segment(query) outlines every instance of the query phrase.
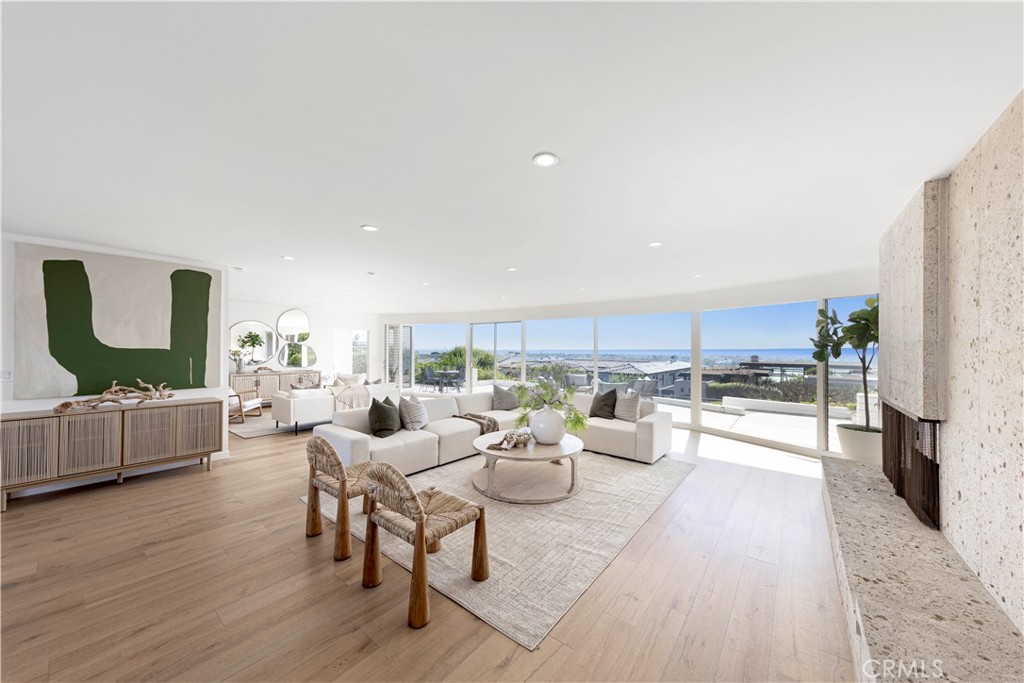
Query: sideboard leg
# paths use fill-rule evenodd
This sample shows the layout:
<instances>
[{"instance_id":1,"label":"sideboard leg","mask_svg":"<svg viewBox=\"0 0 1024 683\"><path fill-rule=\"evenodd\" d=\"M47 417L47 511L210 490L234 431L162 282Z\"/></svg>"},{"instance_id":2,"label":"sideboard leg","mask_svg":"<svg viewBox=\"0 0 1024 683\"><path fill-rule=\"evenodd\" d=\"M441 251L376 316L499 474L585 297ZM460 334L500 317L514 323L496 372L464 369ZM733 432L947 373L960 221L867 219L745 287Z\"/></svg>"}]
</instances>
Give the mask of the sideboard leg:
<instances>
[{"instance_id":1,"label":"sideboard leg","mask_svg":"<svg viewBox=\"0 0 1024 683\"><path fill-rule=\"evenodd\" d=\"M120 485L121 484L123 483L123 472L117 472L117 474L116 483Z\"/></svg>"},{"instance_id":2,"label":"sideboard leg","mask_svg":"<svg viewBox=\"0 0 1024 683\"><path fill-rule=\"evenodd\" d=\"M6 512L9 492L5 490L0 495L0 512Z\"/></svg>"},{"instance_id":3,"label":"sideboard leg","mask_svg":"<svg viewBox=\"0 0 1024 683\"><path fill-rule=\"evenodd\" d=\"M206 456L206 467L207 471L211 471L212 467L212 454L210 454Z\"/></svg>"}]
</instances>

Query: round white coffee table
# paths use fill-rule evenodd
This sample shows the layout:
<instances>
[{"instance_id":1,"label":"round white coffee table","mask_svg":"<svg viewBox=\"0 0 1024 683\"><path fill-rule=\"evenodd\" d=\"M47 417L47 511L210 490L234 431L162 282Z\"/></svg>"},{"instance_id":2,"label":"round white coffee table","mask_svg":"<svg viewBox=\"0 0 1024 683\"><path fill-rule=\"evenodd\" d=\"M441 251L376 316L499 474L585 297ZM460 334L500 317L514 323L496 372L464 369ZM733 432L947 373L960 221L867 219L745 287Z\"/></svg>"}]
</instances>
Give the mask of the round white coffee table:
<instances>
[{"instance_id":1,"label":"round white coffee table","mask_svg":"<svg viewBox=\"0 0 1024 683\"><path fill-rule=\"evenodd\" d=\"M473 445L486 459L486 465L473 476L472 481L474 488L487 497L505 502L523 504L535 504L555 502L574 496L583 488L578 475L578 457L583 449L583 442L575 436L567 435L556 445L541 445L532 440L524 447L514 448L507 451L489 448L493 444L500 442L503 435L501 431L482 435L474 440ZM561 465L561 459L570 459L570 471L567 479L564 468L550 465ZM498 461L514 463L514 465L497 467Z\"/></svg>"}]
</instances>

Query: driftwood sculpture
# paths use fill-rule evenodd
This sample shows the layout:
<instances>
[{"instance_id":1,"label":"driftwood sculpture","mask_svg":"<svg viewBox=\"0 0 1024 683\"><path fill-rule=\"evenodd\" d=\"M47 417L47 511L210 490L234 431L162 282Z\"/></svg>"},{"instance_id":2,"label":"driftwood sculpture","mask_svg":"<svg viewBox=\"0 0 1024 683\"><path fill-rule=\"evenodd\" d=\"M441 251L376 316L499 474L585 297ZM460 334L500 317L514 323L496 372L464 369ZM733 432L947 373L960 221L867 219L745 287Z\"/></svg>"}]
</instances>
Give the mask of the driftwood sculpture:
<instances>
[{"instance_id":1,"label":"driftwood sculpture","mask_svg":"<svg viewBox=\"0 0 1024 683\"><path fill-rule=\"evenodd\" d=\"M120 404L126 400L138 400L138 406L149 400L160 400L172 398L174 394L170 392L165 383L161 383L158 387L148 384L137 378L140 389L117 385L117 380L113 381L112 386L99 396L75 401L67 401L60 404L53 409L53 413L60 414L71 410L88 408L95 409L100 405L106 403Z\"/></svg>"},{"instance_id":2,"label":"driftwood sculpture","mask_svg":"<svg viewBox=\"0 0 1024 683\"><path fill-rule=\"evenodd\" d=\"M532 438L532 434L530 430L526 428L507 431L500 442L490 445L489 448L505 451L520 447L525 447Z\"/></svg>"}]
</instances>

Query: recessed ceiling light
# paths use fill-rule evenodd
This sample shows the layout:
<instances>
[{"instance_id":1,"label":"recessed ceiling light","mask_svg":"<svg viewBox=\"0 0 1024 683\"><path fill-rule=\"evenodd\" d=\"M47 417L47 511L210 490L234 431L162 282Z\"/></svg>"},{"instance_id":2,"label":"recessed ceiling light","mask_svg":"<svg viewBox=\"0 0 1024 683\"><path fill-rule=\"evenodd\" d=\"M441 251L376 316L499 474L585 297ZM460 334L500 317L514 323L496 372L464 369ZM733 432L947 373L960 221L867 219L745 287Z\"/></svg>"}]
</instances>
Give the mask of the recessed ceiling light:
<instances>
[{"instance_id":1,"label":"recessed ceiling light","mask_svg":"<svg viewBox=\"0 0 1024 683\"><path fill-rule=\"evenodd\" d=\"M344 291L343 294L347 296L352 294L352 292L350 291Z\"/></svg>"},{"instance_id":2,"label":"recessed ceiling light","mask_svg":"<svg viewBox=\"0 0 1024 683\"><path fill-rule=\"evenodd\" d=\"M701 278L702 276L701 274L697 274L692 277L696 278Z\"/></svg>"},{"instance_id":3,"label":"recessed ceiling light","mask_svg":"<svg viewBox=\"0 0 1024 683\"><path fill-rule=\"evenodd\" d=\"M282 261L283 260L290 261L294 261L295 259L294 257L285 255L286 256L281 256Z\"/></svg>"},{"instance_id":4,"label":"recessed ceiling light","mask_svg":"<svg viewBox=\"0 0 1024 683\"><path fill-rule=\"evenodd\" d=\"M505 296L500 296L500 299L503 300L507 299L507 297Z\"/></svg>"},{"instance_id":5,"label":"recessed ceiling light","mask_svg":"<svg viewBox=\"0 0 1024 683\"><path fill-rule=\"evenodd\" d=\"M555 154L550 152L540 152L533 156L532 160L535 165L539 167L551 167L557 164L559 160Z\"/></svg>"},{"instance_id":6,"label":"recessed ceiling light","mask_svg":"<svg viewBox=\"0 0 1024 683\"><path fill-rule=\"evenodd\" d=\"M663 245L663 243L659 241L653 241L648 244L648 246L654 248L659 247Z\"/></svg>"},{"instance_id":7,"label":"recessed ceiling light","mask_svg":"<svg viewBox=\"0 0 1024 683\"><path fill-rule=\"evenodd\" d=\"M245 272L247 268L240 266L231 266L231 269L237 272Z\"/></svg>"},{"instance_id":8,"label":"recessed ceiling light","mask_svg":"<svg viewBox=\"0 0 1024 683\"><path fill-rule=\"evenodd\" d=\"M367 275L372 276L376 275L375 274L375 272L373 271L367 271Z\"/></svg>"},{"instance_id":9,"label":"recessed ceiling light","mask_svg":"<svg viewBox=\"0 0 1024 683\"><path fill-rule=\"evenodd\" d=\"M430 283L428 282L422 282L421 285L424 286L429 286Z\"/></svg>"},{"instance_id":10,"label":"recessed ceiling light","mask_svg":"<svg viewBox=\"0 0 1024 683\"><path fill-rule=\"evenodd\" d=\"M587 289L581 287L579 291L583 292L587 291Z\"/></svg>"},{"instance_id":11,"label":"recessed ceiling light","mask_svg":"<svg viewBox=\"0 0 1024 683\"><path fill-rule=\"evenodd\" d=\"M320 299L315 297L311 299L311 301L316 302Z\"/></svg>"},{"instance_id":12,"label":"recessed ceiling light","mask_svg":"<svg viewBox=\"0 0 1024 683\"><path fill-rule=\"evenodd\" d=\"M505 269L509 272L513 272L517 271L517 268L515 267L508 267Z\"/></svg>"},{"instance_id":13,"label":"recessed ceiling light","mask_svg":"<svg viewBox=\"0 0 1024 683\"><path fill-rule=\"evenodd\" d=\"M376 226L370 225L361 225L361 229L364 231L371 232L376 232L380 230L380 228Z\"/></svg>"}]
</instances>

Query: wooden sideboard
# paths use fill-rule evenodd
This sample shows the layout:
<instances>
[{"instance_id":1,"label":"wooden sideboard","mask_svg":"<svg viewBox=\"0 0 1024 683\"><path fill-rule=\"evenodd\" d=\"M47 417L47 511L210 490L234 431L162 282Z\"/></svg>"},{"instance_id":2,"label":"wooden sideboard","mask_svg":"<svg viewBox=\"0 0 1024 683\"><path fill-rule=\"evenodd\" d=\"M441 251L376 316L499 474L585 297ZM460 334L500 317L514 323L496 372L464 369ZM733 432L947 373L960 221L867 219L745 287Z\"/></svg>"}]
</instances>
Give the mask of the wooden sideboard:
<instances>
[{"instance_id":1,"label":"wooden sideboard","mask_svg":"<svg viewBox=\"0 0 1024 683\"><path fill-rule=\"evenodd\" d=\"M279 372L233 373L229 375L229 385L236 392L251 391L255 390L264 402L269 402L277 390L289 391L292 384L319 384L321 380L321 372L317 370L288 370Z\"/></svg>"},{"instance_id":2,"label":"wooden sideboard","mask_svg":"<svg viewBox=\"0 0 1024 683\"><path fill-rule=\"evenodd\" d=\"M142 405L109 406L57 415L50 411L11 413L2 415L2 436L0 456L0 511L6 510L9 491L106 473L116 474L118 483L122 482L123 472L162 463L197 458L211 469L211 454L222 449L224 403L220 399L200 398L195 399L146 402Z\"/></svg>"}]
</instances>

